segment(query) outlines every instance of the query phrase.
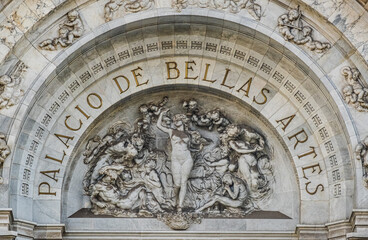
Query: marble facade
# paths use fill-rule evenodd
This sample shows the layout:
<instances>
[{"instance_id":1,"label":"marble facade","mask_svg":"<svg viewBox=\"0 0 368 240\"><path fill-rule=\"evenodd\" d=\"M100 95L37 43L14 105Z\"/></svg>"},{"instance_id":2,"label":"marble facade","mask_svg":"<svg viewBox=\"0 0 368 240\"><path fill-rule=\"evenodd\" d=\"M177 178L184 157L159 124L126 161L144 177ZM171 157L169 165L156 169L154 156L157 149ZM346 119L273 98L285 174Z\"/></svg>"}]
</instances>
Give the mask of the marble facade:
<instances>
[{"instance_id":1,"label":"marble facade","mask_svg":"<svg viewBox=\"0 0 368 240\"><path fill-rule=\"evenodd\" d=\"M164 0L48 1L27 0L23 2L13 1L2 6L3 17L0 24L0 178L0 239L186 239L364 239L368 237L367 139L368 131L368 64L368 12L357 1L211 0Z\"/></svg>"}]
</instances>

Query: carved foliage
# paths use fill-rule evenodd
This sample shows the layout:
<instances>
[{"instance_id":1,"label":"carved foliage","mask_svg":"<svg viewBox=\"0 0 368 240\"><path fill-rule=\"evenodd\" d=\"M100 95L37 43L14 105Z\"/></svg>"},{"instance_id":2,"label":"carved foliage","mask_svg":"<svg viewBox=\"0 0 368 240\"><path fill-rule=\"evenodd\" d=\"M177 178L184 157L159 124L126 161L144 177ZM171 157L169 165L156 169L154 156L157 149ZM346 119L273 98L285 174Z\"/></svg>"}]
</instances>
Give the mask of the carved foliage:
<instances>
[{"instance_id":1,"label":"carved foliage","mask_svg":"<svg viewBox=\"0 0 368 240\"><path fill-rule=\"evenodd\" d=\"M270 151L263 136L251 129L234 124L218 109L202 111L195 99L183 101L182 113L171 114L169 110L164 108L168 102L168 98L164 97L161 102L142 104L139 108L140 117L135 122L134 128L123 122L118 122L112 125L103 137L95 136L88 141L84 154L84 163L89 166L84 179L84 191L90 196L93 214L105 214L121 217L150 217L155 216L169 225L172 229L187 229L191 223L199 223L201 217L241 217L258 208L256 203L266 198L271 194L271 184L273 180L273 173L270 158Z\"/></svg>"},{"instance_id":2,"label":"carved foliage","mask_svg":"<svg viewBox=\"0 0 368 240\"><path fill-rule=\"evenodd\" d=\"M345 81L349 84L342 89L343 96L346 102L351 105L355 107L358 111L363 112L368 112L368 89L364 87L362 79L360 77L360 73L357 68L352 68L345 66L347 67L345 67L341 69L341 74L345 77Z\"/></svg>"},{"instance_id":3,"label":"carved foliage","mask_svg":"<svg viewBox=\"0 0 368 240\"><path fill-rule=\"evenodd\" d=\"M104 17L106 22L111 21L113 18L114 12L118 11L121 7L125 12L134 13L152 8L154 5L154 0L109 0L109 2L105 4L105 8L104 9L105 13Z\"/></svg>"},{"instance_id":4,"label":"carved foliage","mask_svg":"<svg viewBox=\"0 0 368 240\"><path fill-rule=\"evenodd\" d=\"M292 9L287 13L280 16L279 15L278 22L279 31L286 41L290 41L296 43L294 44L303 45L309 49L318 53L322 53L331 47L330 43L325 42L321 42L313 39L313 29L309 26L305 25L301 18L303 17L298 5L297 9Z\"/></svg>"},{"instance_id":5,"label":"carved foliage","mask_svg":"<svg viewBox=\"0 0 368 240\"><path fill-rule=\"evenodd\" d=\"M368 138L367 136L364 140L357 145L355 151L357 160L359 160L362 162L363 170L363 180L365 184L365 187L368 188Z\"/></svg>"},{"instance_id":6,"label":"carved foliage","mask_svg":"<svg viewBox=\"0 0 368 240\"><path fill-rule=\"evenodd\" d=\"M47 39L41 42L39 45L40 48L46 50L53 51L57 50L59 45L62 47L66 47L71 45L77 38L81 37L84 31L84 26L82 21L80 18L79 13L75 10L73 10L67 13L67 20L61 24L60 24L58 32L59 36L52 39Z\"/></svg>"},{"instance_id":7,"label":"carved foliage","mask_svg":"<svg viewBox=\"0 0 368 240\"><path fill-rule=\"evenodd\" d=\"M260 20L262 15L262 8L258 3L257 5L256 0L225 0L221 1L213 0L172 0L172 8L176 9L179 13L183 9L184 9L190 5L199 7L204 8L210 8L228 10L232 13L239 13L242 9L246 9L255 19Z\"/></svg>"},{"instance_id":8,"label":"carved foliage","mask_svg":"<svg viewBox=\"0 0 368 240\"><path fill-rule=\"evenodd\" d=\"M19 61L16 65L14 69L7 76L7 74L0 77L0 110L6 108L8 108L17 104L18 104L21 98L24 94L24 90L20 89L20 85L22 78L23 73L25 72L27 68L24 64L23 62Z\"/></svg>"}]
</instances>

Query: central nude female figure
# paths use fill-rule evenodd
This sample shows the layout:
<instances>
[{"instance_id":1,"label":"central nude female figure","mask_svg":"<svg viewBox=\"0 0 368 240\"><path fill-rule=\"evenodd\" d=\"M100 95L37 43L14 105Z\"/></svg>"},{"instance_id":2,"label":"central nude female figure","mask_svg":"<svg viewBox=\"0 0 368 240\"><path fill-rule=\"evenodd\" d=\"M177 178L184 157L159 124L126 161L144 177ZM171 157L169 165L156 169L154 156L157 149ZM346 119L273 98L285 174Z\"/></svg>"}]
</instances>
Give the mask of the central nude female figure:
<instances>
[{"instance_id":1,"label":"central nude female figure","mask_svg":"<svg viewBox=\"0 0 368 240\"><path fill-rule=\"evenodd\" d=\"M176 114L173 118L173 122L174 128L169 128L162 125L162 118L165 113L170 110L165 110L160 113L157 123L157 127L162 131L168 134L171 141L172 152L171 153L171 169L173 177L174 183L174 189L176 198L177 211L181 213L182 209L184 200L187 189L187 184L188 178L193 166L193 160L189 148L190 140L190 136L186 132L187 125L189 120L184 114Z\"/></svg>"}]
</instances>

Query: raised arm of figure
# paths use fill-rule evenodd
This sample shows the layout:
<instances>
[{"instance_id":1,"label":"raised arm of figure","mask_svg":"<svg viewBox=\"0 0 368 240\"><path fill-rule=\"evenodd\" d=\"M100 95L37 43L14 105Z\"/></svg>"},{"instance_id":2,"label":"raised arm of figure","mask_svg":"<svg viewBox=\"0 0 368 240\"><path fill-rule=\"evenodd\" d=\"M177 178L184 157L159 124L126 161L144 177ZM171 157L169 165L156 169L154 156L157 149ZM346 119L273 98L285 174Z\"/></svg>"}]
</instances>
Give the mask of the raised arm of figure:
<instances>
[{"instance_id":1,"label":"raised arm of figure","mask_svg":"<svg viewBox=\"0 0 368 240\"><path fill-rule=\"evenodd\" d=\"M169 110L170 109L166 109L162 111L161 112L157 121L157 128L166 133L170 135L171 137L172 133L172 129L170 129L166 127L162 126L162 122L163 114L167 113Z\"/></svg>"}]
</instances>

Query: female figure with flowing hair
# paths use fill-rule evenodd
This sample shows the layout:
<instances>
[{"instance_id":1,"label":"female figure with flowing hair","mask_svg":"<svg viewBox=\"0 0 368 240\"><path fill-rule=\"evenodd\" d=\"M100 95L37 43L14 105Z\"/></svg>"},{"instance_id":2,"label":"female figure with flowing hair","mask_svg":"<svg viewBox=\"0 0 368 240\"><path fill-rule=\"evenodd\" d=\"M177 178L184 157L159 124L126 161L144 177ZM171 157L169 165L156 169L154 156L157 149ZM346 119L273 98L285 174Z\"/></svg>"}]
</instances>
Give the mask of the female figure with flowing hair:
<instances>
[{"instance_id":1,"label":"female figure with flowing hair","mask_svg":"<svg viewBox=\"0 0 368 240\"><path fill-rule=\"evenodd\" d=\"M188 178L193 167L193 159L191 153L189 149L190 141L190 136L187 132L187 126L189 119L183 114L177 114L172 118L173 122L174 128L169 128L162 125L162 121L163 115L169 111L168 109L161 112L158 119L157 124L158 129L168 134L171 142L172 151L171 154L171 169L173 177L174 183L174 189L176 198L176 203L178 212L182 211L183 204L187 190L187 184Z\"/></svg>"}]
</instances>

